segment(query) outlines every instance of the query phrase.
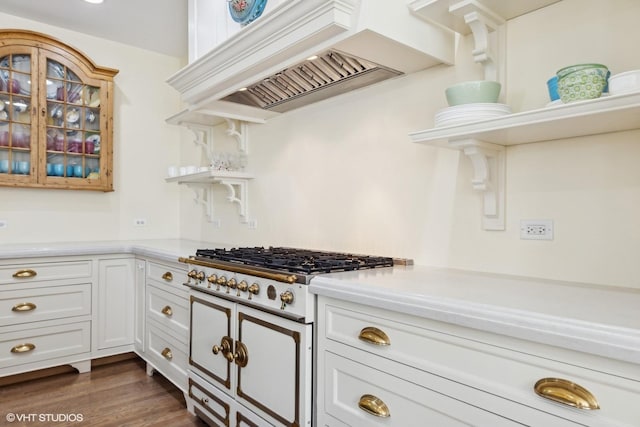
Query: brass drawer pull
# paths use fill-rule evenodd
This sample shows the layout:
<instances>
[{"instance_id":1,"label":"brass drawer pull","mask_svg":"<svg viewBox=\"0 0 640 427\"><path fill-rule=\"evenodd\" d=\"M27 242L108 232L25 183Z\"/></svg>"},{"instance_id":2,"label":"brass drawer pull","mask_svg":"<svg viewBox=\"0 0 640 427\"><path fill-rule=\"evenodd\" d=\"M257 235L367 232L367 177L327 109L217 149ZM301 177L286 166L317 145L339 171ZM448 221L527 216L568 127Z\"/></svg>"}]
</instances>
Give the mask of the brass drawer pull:
<instances>
[{"instance_id":1,"label":"brass drawer pull","mask_svg":"<svg viewBox=\"0 0 640 427\"><path fill-rule=\"evenodd\" d=\"M364 327L360 332L358 338L363 341L376 345L383 346L388 346L391 344L389 338L386 333L379 329L374 327Z\"/></svg>"},{"instance_id":2,"label":"brass drawer pull","mask_svg":"<svg viewBox=\"0 0 640 427\"><path fill-rule=\"evenodd\" d=\"M163 314L168 317L171 317L173 313L171 307L167 305L161 310L162 314Z\"/></svg>"},{"instance_id":3,"label":"brass drawer pull","mask_svg":"<svg viewBox=\"0 0 640 427\"><path fill-rule=\"evenodd\" d=\"M34 304L29 302L24 303L16 304L12 309L13 312L26 312L31 311L36 309L38 307Z\"/></svg>"},{"instance_id":4,"label":"brass drawer pull","mask_svg":"<svg viewBox=\"0 0 640 427\"><path fill-rule=\"evenodd\" d=\"M166 281L171 282L173 280L173 276L171 272L166 272L162 275L162 279L164 279Z\"/></svg>"},{"instance_id":5,"label":"brass drawer pull","mask_svg":"<svg viewBox=\"0 0 640 427\"><path fill-rule=\"evenodd\" d=\"M20 353L26 353L31 351L35 349L36 347L34 344L30 343L25 343L23 344L18 345L14 346L11 350L11 353L19 354Z\"/></svg>"},{"instance_id":6,"label":"brass drawer pull","mask_svg":"<svg viewBox=\"0 0 640 427\"><path fill-rule=\"evenodd\" d=\"M29 269L21 269L23 270L19 270L13 274L13 278L16 278L21 279L34 277L38 274L35 270Z\"/></svg>"},{"instance_id":7,"label":"brass drawer pull","mask_svg":"<svg viewBox=\"0 0 640 427\"><path fill-rule=\"evenodd\" d=\"M536 382L534 386L534 391L540 396L547 399L563 404L580 409L591 410L596 410L600 408L596 398L586 389L579 385L565 379L553 378L543 378Z\"/></svg>"},{"instance_id":8,"label":"brass drawer pull","mask_svg":"<svg viewBox=\"0 0 640 427\"><path fill-rule=\"evenodd\" d=\"M382 400L375 396L368 394L364 394L360 399L358 405L360 409L367 413L378 417L385 418L390 417L390 412L386 404Z\"/></svg>"},{"instance_id":9,"label":"brass drawer pull","mask_svg":"<svg viewBox=\"0 0 640 427\"><path fill-rule=\"evenodd\" d=\"M233 354L235 362L238 366L242 368L247 366L248 360L248 351L246 346L242 342L238 341L236 343L236 352Z\"/></svg>"},{"instance_id":10,"label":"brass drawer pull","mask_svg":"<svg viewBox=\"0 0 640 427\"><path fill-rule=\"evenodd\" d=\"M173 357L171 349L167 348L164 348L164 349L161 353L162 356L166 359L170 361L171 361Z\"/></svg>"}]
</instances>

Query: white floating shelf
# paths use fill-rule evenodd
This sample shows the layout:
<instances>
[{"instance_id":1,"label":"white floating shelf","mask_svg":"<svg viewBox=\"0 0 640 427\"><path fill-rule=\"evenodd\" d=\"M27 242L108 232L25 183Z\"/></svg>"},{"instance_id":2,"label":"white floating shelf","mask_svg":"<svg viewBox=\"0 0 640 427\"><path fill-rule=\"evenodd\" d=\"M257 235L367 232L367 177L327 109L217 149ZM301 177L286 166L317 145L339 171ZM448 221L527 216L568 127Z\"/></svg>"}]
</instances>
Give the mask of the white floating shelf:
<instances>
[{"instance_id":1,"label":"white floating shelf","mask_svg":"<svg viewBox=\"0 0 640 427\"><path fill-rule=\"evenodd\" d=\"M444 146L448 142L463 139L474 139L505 146L622 131L640 128L640 91L612 96L607 96L592 100L582 101L512 114L480 121L428 129L408 134L413 142Z\"/></svg>"},{"instance_id":2,"label":"white floating shelf","mask_svg":"<svg viewBox=\"0 0 640 427\"><path fill-rule=\"evenodd\" d=\"M429 22L435 23L444 27L465 35L471 33L471 29L464 20L464 14L467 9L482 9L491 11L493 15L497 16L505 20L509 20L560 1L560 0L475 0L416 0L409 4L411 12Z\"/></svg>"},{"instance_id":3,"label":"white floating shelf","mask_svg":"<svg viewBox=\"0 0 640 427\"><path fill-rule=\"evenodd\" d=\"M206 171L172 177L168 177L164 180L169 183L173 182L182 183L200 183L204 184L209 183L215 183L221 180L230 179L244 179L246 180L253 179L252 175L244 172L232 171L228 171L208 170Z\"/></svg>"},{"instance_id":4,"label":"white floating shelf","mask_svg":"<svg viewBox=\"0 0 640 427\"><path fill-rule=\"evenodd\" d=\"M483 198L483 228L487 230L505 230L505 177L506 159L504 154L505 146L616 132L629 130L640 129L640 91L590 100L558 105L479 121L424 130L408 134L413 142L461 150L471 161L474 169L473 188L482 192Z\"/></svg>"}]
</instances>

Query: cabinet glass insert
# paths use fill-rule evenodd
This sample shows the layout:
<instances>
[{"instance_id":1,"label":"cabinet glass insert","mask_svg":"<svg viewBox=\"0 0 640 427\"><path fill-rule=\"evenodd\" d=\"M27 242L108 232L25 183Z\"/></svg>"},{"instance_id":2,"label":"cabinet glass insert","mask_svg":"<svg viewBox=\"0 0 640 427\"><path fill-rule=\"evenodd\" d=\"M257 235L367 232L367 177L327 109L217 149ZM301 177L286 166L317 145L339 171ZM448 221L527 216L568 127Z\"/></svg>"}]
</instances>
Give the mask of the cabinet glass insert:
<instances>
[{"instance_id":1,"label":"cabinet glass insert","mask_svg":"<svg viewBox=\"0 0 640 427\"><path fill-rule=\"evenodd\" d=\"M100 128L101 113L100 108L100 88L83 83L73 71L64 65L48 58L46 74L47 121L46 132L46 145L47 157L46 172L48 176L96 179L100 177L100 143L101 139Z\"/></svg>"},{"instance_id":2,"label":"cabinet glass insert","mask_svg":"<svg viewBox=\"0 0 640 427\"><path fill-rule=\"evenodd\" d=\"M0 57L0 174L31 175L31 136L32 132L31 113L32 98L31 93L31 55L21 54L13 54Z\"/></svg>"}]
</instances>

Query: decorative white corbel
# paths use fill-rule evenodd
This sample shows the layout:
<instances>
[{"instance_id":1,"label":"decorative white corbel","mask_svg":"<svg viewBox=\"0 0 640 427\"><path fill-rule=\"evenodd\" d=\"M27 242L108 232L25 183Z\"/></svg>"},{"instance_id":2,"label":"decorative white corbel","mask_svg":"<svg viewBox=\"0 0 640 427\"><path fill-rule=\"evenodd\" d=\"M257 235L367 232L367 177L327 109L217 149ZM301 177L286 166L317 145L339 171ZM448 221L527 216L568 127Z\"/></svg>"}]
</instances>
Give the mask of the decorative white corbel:
<instances>
[{"instance_id":1,"label":"decorative white corbel","mask_svg":"<svg viewBox=\"0 0 640 427\"><path fill-rule=\"evenodd\" d=\"M249 223L248 194L248 184L247 180L241 179L220 177L215 179L215 182L225 186L228 191L227 201L238 204L239 208L239 213L242 223Z\"/></svg>"},{"instance_id":2,"label":"decorative white corbel","mask_svg":"<svg viewBox=\"0 0 640 427\"><path fill-rule=\"evenodd\" d=\"M464 0L449 6L449 12L464 19L465 22L471 30L475 41L475 46L473 52L474 61L483 65L484 69L485 79L490 80L498 81L504 84L504 54L505 56L504 28L505 20L500 16L493 12L482 4L474 0Z\"/></svg>"},{"instance_id":3,"label":"decorative white corbel","mask_svg":"<svg viewBox=\"0 0 640 427\"><path fill-rule=\"evenodd\" d=\"M195 137L193 141L195 145L201 147L205 156L208 160L208 164L212 164L214 155L214 140L212 130L212 128L207 126L189 123L184 125L193 133Z\"/></svg>"},{"instance_id":4,"label":"decorative white corbel","mask_svg":"<svg viewBox=\"0 0 640 427\"><path fill-rule=\"evenodd\" d=\"M248 154L248 143L249 139L248 132L249 127L247 122L238 120L238 121L227 118L224 118L227 124L227 128L226 132L229 136L233 137L237 140L240 153ZM239 131L236 123L236 121L239 125Z\"/></svg>"},{"instance_id":5,"label":"decorative white corbel","mask_svg":"<svg viewBox=\"0 0 640 427\"><path fill-rule=\"evenodd\" d=\"M214 216L214 207L212 190L210 186L206 186L195 184L187 184L188 188L190 188L194 193L194 202L198 205L202 206L205 212L208 221L214 223L218 221Z\"/></svg>"},{"instance_id":6,"label":"decorative white corbel","mask_svg":"<svg viewBox=\"0 0 640 427\"><path fill-rule=\"evenodd\" d=\"M473 139L464 139L449 142L449 147L460 149L471 161L474 173L472 184L474 189L482 192L483 198L483 229L488 230L505 230L505 179L506 165L505 146L488 143Z\"/></svg>"}]
</instances>

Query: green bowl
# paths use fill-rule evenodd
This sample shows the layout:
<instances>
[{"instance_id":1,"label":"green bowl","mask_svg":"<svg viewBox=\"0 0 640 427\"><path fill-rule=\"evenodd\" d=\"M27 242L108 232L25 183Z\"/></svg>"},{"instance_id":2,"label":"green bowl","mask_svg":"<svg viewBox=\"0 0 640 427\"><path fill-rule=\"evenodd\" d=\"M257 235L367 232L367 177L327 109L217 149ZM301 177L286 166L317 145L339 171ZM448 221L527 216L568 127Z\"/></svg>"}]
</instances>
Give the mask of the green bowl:
<instances>
[{"instance_id":1,"label":"green bowl","mask_svg":"<svg viewBox=\"0 0 640 427\"><path fill-rule=\"evenodd\" d=\"M445 92L446 98L449 106L453 106L474 103L496 103L500 94L501 86L499 82L484 80L482 81L470 81L457 84L446 89Z\"/></svg>"},{"instance_id":2,"label":"green bowl","mask_svg":"<svg viewBox=\"0 0 640 427\"><path fill-rule=\"evenodd\" d=\"M600 68L607 70L607 68L605 65L593 63L587 63L585 64L577 64L565 67L557 71L556 75L558 76L558 79L562 79L565 76L573 72L583 70L583 69Z\"/></svg>"},{"instance_id":3,"label":"green bowl","mask_svg":"<svg viewBox=\"0 0 640 427\"><path fill-rule=\"evenodd\" d=\"M558 88L558 92L563 103L567 103L584 100L599 98L602 94L607 82L607 77L608 69L603 66L596 66L579 69L566 73L561 77L559 75Z\"/></svg>"}]
</instances>

